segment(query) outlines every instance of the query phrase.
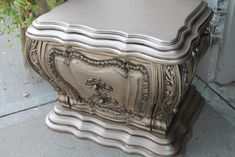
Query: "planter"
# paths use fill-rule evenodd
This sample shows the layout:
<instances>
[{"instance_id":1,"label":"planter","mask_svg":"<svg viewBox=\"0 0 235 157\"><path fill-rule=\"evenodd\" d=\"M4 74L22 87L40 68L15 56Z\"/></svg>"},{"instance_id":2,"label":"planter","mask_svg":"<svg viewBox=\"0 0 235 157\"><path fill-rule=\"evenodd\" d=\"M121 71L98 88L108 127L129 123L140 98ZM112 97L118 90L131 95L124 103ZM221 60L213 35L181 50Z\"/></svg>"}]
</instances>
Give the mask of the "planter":
<instances>
[{"instance_id":1,"label":"planter","mask_svg":"<svg viewBox=\"0 0 235 157\"><path fill-rule=\"evenodd\" d=\"M180 153L189 134L192 122L200 110L203 100L201 96L191 84L200 56L207 50L210 41L209 24L212 17L212 12L202 0L172 1L155 0L143 1L122 0L116 1L112 0L83 1L71 0L36 19L28 29L26 47L28 60L33 69L51 84L57 92L59 102L46 118L47 126L54 130L71 133L80 138L87 138L106 146L118 147L128 153L135 153L147 156L163 156L176 155Z\"/></svg>"}]
</instances>

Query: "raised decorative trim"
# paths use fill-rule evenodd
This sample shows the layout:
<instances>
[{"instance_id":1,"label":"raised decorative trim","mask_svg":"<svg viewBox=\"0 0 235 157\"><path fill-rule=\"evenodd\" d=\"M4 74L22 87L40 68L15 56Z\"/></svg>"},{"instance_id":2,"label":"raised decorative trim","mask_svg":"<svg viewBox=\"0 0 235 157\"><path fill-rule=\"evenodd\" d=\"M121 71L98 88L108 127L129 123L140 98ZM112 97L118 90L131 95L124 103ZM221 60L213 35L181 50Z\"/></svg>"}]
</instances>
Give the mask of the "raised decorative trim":
<instances>
[{"instance_id":1,"label":"raised decorative trim","mask_svg":"<svg viewBox=\"0 0 235 157\"><path fill-rule=\"evenodd\" d=\"M165 69L164 77L165 75L164 81L164 85L163 98L159 108L156 110L157 112L154 117L155 118L161 122L165 124L163 128L158 128L160 129L163 131L165 131L167 129L171 122L173 118L175 113L174 110L176 103L175 105L174 97L178 96L177 95L177 91L176 80L177 80L176 76L175 67L170 65L167 65Z\"/></svg>"},{"instance_id":2,"label":"raised decorative trim","mask_svg":"<svg viewBox=\"0 0 235 157\"><path fill-rule=\"evenodd\" d=\"M51 79L49 75L44 71L43 70L38 57L37 54L40 49L39 48L43 42L42 41L32 40L28 38L27 37L26 44L26 53L27 53L26 57L29 64L33 69L36 72L43 78L50 82L53 87L54 87L55 91L59 93L60 94L65 94L64 90L59 87L58 86L55 82L55 81Z\"/></svg>"}]
</instances>

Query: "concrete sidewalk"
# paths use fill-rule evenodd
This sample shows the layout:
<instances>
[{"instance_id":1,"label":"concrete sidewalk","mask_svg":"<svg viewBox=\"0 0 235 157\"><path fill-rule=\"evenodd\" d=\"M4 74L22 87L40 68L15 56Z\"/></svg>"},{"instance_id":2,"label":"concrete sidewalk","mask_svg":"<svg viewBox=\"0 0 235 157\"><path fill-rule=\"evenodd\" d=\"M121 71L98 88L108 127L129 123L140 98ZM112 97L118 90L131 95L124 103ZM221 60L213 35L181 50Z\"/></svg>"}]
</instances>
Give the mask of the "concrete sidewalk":
<instances>
[{"instance_id":1,"label":"concrete sidewalk","mask_svg":"<svg viewBox=\"0 0 235 157\"><path fill-rule=\"evenodd\" d=\"M89 157L93 156L98 157L119 157L138 156L136 155L129 155L122 152L122 151L115 148L110 148L101 146L91 141L78 139L72 135L68 134L54 132L48 129L45 124L45 116L52 108L55 103L51 103L46 105L1 118L0 119L0 156L3 157ZM195 123L193 129L193 135L186 148L186 157L231 157L235 156L235 125L231 123L227 120L219 113L208 104L205 105L199 117Z\"/></svg>"},{"instance_id":2,"label":"concrete sidewalk","mask_svg":"<svg viewBox=\"0 0 235 157\"><path fill-rule=\"evenodd\" d=\"M42 80L39 76L30 74L28 69L24 69L23 58L23 52L21 52L21 44L19 39L14 35L0 35L0 117L6 115L18 112L27 108L33 107L50 102L55 101L56 94L51 87L47 82ZM11 48L7 46L10 41L13 45ZM29 94L29 95L24 97L24 94Z\"/></svg>"},{"instance_id":3,"label":"concrete sidewalk","mask_svg":"<svg viewBox=\"0 0 235 157\"><path fill-rule=\"evenodd\" d=\"M117 157L138 156L136 155L129 155L124 153L120 150L113 148L109 148L101 146L91 141L78 139L71 135L54 132L48 129L45 124L45 115L54 107L56 95L49 84L33 75L33 77L23 66L23 61L19 40L13 35L0 35L0 142L0 157L92 157ZM193 83L205 98L206 102L204 107L199 117L193 127L193 135L186 148L186 157L235 157L235 84L221 87L213 83L207 84L195 76ZM13 47L8 49L7 45L9 39L13 42ZM24 93L29 93L30 95L25 97Z\"/></svg>"}]
</instances>

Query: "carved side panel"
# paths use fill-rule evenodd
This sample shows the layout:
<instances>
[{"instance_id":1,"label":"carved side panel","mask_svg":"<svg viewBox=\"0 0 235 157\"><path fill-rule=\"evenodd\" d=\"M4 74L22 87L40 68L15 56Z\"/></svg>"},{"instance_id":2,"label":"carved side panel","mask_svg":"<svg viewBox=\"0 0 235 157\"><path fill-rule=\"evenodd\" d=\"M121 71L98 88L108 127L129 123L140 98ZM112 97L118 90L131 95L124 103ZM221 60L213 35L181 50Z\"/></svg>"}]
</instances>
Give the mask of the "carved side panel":
<instances>
[{"instance_id":1,"label":"carved side panel","mask_svg":"<svg viewBox=\"0 0 235 157\"><path fill-rule=\"evenodd\" d=\"M153 117L151 129L154 133L155 132L166 134L168 128L169 128L174 117L180 108L180 103L190 86L195 73L198 62L201 55L208 47L209 43L209 39L210 39L207 27L203 33L198 38L197 42L193 43L191 51L190 56L184 63L177 65L160 65L159 64L160 68L158 68L160 74L158 78L160 80L159 93L162 96L159 96L154 109L152 117Z\"/></svg>"}]
</instances>

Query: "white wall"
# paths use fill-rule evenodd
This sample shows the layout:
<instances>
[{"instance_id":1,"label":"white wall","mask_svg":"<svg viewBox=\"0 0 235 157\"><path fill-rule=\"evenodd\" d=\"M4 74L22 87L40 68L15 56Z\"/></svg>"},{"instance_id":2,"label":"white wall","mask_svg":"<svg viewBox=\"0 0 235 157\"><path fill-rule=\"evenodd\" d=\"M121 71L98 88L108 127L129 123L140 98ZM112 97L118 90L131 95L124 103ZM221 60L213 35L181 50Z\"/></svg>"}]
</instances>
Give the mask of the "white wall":
<instances>
[{"instance_id":1,"label":"white wall","mask_svg":"<svg viewBox=\"0 0 235 157\"><path fill-rule=\"evenodd\" d=\"M216 76L217 65L219 57L218 58L220 50L223 44L223 36L224 32L225 24L227 13L227 9L229 1L229 0L206 0L208 4L208 6L212 8L214 12L214 16L211 23L212 41L211 46L208 51L204 56L199 64L197 74L198 75L204 80L208 82L213 81L215 80ZM235 0L230 0L232 1L234 1Z\"/></svg>"},{"instance_id":2,"label":"white wall","mask_svg":"<svg viewBox=\"0 0 235 157\"><path fill-rule=\"evenodd\" d=\"M233 0L231 0L229 4L228 9L226 23L224 33L224 38L222 47L220 48L220 52L218 58L217 66L216 70L215 81L221 84L224 84L229 83L235 81L235 1Z\"/></svg>"}]
</instances>

